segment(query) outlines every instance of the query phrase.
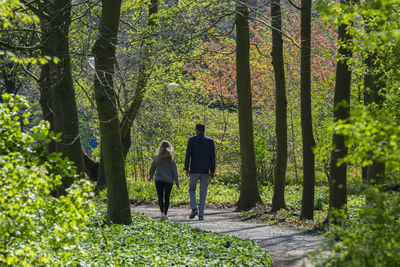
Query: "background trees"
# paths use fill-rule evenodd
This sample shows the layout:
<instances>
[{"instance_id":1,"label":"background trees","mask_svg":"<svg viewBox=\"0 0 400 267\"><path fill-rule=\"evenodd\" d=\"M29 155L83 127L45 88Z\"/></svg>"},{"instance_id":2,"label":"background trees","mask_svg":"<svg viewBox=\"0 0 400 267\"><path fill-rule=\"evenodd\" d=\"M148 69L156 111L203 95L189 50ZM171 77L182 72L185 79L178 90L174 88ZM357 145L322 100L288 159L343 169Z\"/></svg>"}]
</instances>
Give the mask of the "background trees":
<instances>
[{"instance_id":1,"label":"background trees","mask_svg":"<svg viewBox=\"0 0 400 267\"><path fill-rule=\"evenodd\" d=\"M396 29L396 15L369 11L379 5L373 1L353 6L341 5L337 12L322 3L317 11L308 1L303 3L301 13L295 6L300 4L272 1L272 7L261 1L239 2L235 5L224 1L123 1L120 8L104 10L99 1L23 1L12 8L28 18L6 26L11 17L3 16L0 40L2 51L2 90L27 95L35 114L30 118L31 126L38 122L39 115L51 122L52 129L62 133L63 143L49 143L49 151L59 151L75 162L80 172L85 168L90 177L120 180L113 194L124 192L126 208L128 200L124 179L139 181L146 177L149 163L160 139L169 139L177 149L177 162L182 165L184 147L196 121L207 124L208 133L216 140L219 182L243 188L239 203L248 196L257 199L257 186L273 186L275 195L264 201L276 211L285 207L285 186L303 184L302 218L313 218L313 204L322 209L328 204L314 197L314 179L318 185L331 185L331 207L340 208L346 204L346 184L359 185L360 165L369 166L371 180L377 180L376 170L380 169L383 185L392 177L391 183L395 184L398 137L397 132L397 118L396 69L398 56L396 31L385 30L377 26L387 16L391 27ZM349 29L338 40L334 27L324 25L318 14L328 19L337 19ZM243 38L235 36L235 17L237 23L246 25ZM107 155L102 154L99 146L89 154L88 140L97 140ZM247 113L242 120L242 88L246 88ZM335 55L339 43L341 58L335 71ZM109 164L117 160L116 169L99 167L99 163ZM359 7L363 9L361 30L355 17L359 15ZM240 59L241 43L250 56ZM241 173L248 159L251 175ZM34 55L38 64L25 57ZM252 190L244 190L251 179ZM344 179L344 169L348 170L348 180ZM251 200L246 206L253 206L256 201ZM241 27L237 27L237 35L241 36ZM238 138L247 135L248 142ZM397 5L384 1L385 6ZM335 117L334 128L330 126ZM348 115L350 105L353 111ZM103 169L106 175L99 175ZM109 122L114 124L106 129ZM113 10L113 16L107 14Z\"/></svg>"}]
</instances>

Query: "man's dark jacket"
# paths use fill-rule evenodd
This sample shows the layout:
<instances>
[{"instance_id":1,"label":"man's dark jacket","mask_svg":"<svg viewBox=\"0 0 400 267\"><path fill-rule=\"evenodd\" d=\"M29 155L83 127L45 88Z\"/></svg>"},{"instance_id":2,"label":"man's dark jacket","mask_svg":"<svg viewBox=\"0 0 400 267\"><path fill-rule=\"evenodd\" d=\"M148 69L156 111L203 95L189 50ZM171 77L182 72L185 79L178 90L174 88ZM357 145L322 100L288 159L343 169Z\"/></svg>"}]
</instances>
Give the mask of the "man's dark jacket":
<instances>
[{"instance_id":1,"label":"man's dark jacket","mask_svg":"<svg viewBox=\"0 0 400 267\"><path fill-rule=\"evenodd\" d=\"M188 142L187 147L185 162L185 170L190 170L191 173L198 173L205 174L214 173L216 164L215 161L215 147L213 139L204 135L204 133L200 133L196 135L191 137L190 137Z\"/></svg>"}]
</instances>

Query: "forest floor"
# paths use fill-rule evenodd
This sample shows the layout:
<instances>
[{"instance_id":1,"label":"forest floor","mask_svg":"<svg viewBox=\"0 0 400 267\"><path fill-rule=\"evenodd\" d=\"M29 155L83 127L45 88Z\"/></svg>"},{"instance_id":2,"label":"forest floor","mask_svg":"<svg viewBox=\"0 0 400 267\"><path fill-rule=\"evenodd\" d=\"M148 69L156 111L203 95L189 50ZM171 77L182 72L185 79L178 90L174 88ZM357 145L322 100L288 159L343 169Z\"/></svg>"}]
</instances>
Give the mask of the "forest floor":
<instances>
[{"instance_id":1,"label":"forest floor","mask_svg":"<svg viewBox=\"0 0 400 267\"><path fill-rule=\"evenodd\" d=\"M206 208L203 222L199 221L197 217L191 220L188 218L190 211L189 207L171 207L168 213L168 222L175 222L188 225L205 230L225 234L233 235L239 238L255 241L262 247L266 249L272 259L272 267L295 266L313 266L307 255L311 253L318 253L319 249L325 246L326 240L307 231L294 230L284 226L263 224L251 221L244 221L240 218L239 213L232 208L225 208L221 209L211 208ZM132 205L132 211L136 213L143 214L156 220L160 220L160 213L158 207L150 205Z\"/></svg>"}]
</instances>

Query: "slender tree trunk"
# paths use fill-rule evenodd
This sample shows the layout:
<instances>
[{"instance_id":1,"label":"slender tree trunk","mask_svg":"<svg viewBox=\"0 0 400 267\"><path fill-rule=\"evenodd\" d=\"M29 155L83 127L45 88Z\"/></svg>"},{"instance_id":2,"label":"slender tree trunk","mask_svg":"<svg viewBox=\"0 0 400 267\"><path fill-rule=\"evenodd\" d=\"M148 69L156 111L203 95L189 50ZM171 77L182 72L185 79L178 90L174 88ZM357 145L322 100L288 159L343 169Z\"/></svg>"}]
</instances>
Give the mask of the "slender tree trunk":
<instances>
[{"instance_id":1,"label":"slender tree trunk","mask_svg":"<svg viewBox=\"0 0 400 267\"><path fill-rule=\"evenodd\" d=\"M343 135L333 134L332 145L333 143L333 150L331 154L329 182L330 193L329 202L329 210L340 209L344 208L347 203L347 164L343 163L338 167L338 160L346 156L347 154L347 149L345 145L345 140ZM334 100L334 121L343 120L349 118L350 106L350 94L351 72L345 59L337 61ZM351 37L346 32L347 25L339 25L338 35L339 43L344 43L350 40ZM338 53L339 57L343 56L347 58L351 57L352 53L350 49L340 46ZM341 0L341 3L345 3L345 0Z\"/></svg>"},{"instance_id":2,"label":"slender tree trunk","mask_svg":"<svg viewBox=\"0 0 400 267\"><path fill-rule=\"evenodd\" d=\"M283 51L283 43L281 31L282 27L281 6L280 0L271 0L272 34L272 64L274 68L275 83L276 113L276 127L277 149L277 154L275 171L274 176L274 192L272 202L272 210L275 211L286 207L284 195L285 193L285 183L287 164L287 107L285 79Z\"/></svg>"},{"instance_id":3,"label":"slender tree trunk","mask_svg":"<svg viewBox=\"0 0 400 267\"><path fill-rule=\"evenodd\" d=\"M301 218L313 220L314 210L315 171L315 158L312 150L315 145L315 142L313 132L312 118L311 101L311 14L312 0L302 0L301 5L301 118L303 147L303 192L302 201Z\"/></svg>"},{"instance_id":4,"label":"slender tree trunk","mask_svg":"<svg viewBox=\"0 0 400 267\"><path fill-rule=\"evenodd\" d=\"M374 90L375 84L374 85L374 80L372 74L372 66L373 68L372 59L372 55L369 55L367 59L366 58L365 63L368 69L367 73L364 76L364 96L363 94L364 100L364 104L365 106L369 106L372 102L372 95L371 91ZM362 179L366 184L370 183L368 181L368 172L369 166L364 166L366 167L362 167Z\"/></svg>"},{"instance_id":5,"label":"slender tree trunk","mask_svg":"<svg viewBox=\"0 0 400 267\"><path fill-rule=\"evenodd\" d=\"M377 160L373 160L373 164L370 166L368 166L367 173L367 179L369 183L369 184L374 185L382 183L385 173L385 162L382 162Z\"/></svg>"},{"instance_id":6,"label":"slender tree trunk","mask_svg":"<svg viewBox=\"0 0 400 267\"><path fill-rule=\"evenodd\" d=\"M50 125L50 130L55 133L54 124L54 115L52 106L53 106L51 98L51 94L50 90L51 86L50 73L51 68L50 63L41 66L41 72L39 81L40 93L40 97L39 101L41 106L44 120L48 121ZM47 151L48 153L52 153L56 152L56 145L54 141L52 141L46 145ZM45 29L42 24L42 31L48 32L50 29ZM46 54L47 52L43 50L42 54ZM42 45L46 44L42 40Z\"/></svg>"},{"instance_id":7,"label":"slender tree trunk","mask_svg":"<svg viewBox=\"0 0 400 267\"><path fill-rule=\"evenodd\" d=\"M126 179L121 138L119 128L118 112L116 104L116 94L114 88L114 65L121 4L121 0L102 0L102 13L99 28L99 36L93 48L93 53L95 57L95 95L98 111L98 115L100 123L100 127L102 150L102 155L104 159L104 168L107 185L107 222L119 224L131 224L132 222Z\"/></svg>"},{"instance_id":8,"label":"slender tree trunk","mask_svg":"<svg viewBox=\"0 0 400 267\"><path fill-rule=\"evenodd\" d=\"M98 178L97 177L96 191L98 191L102 190L106 188L106 180L104 167L104 163L103 148L102 144L100 144L100 158L97 172Z\"/></svg>"},{"instance_id":9,"label":"slender tree trunk","mask_svg":"<svg viewBox=\"0 0 400 267\"><path fill-rule=\"evenodd\" d=\"M70 61L69 48L69 28L71 20L71 0L55 0L44 3L46 12L51 18L50 22L43 17L41 23L44 34L42 42L44 55L56 57L60 60L57 64L50 62L43 66L41 76L41 102L45 119L49 119L56 133L62 133L61 142L55 144L51 144L48 148L51 152L54 148L56 152L62 152L64 156L73 161L80 175L84 172L84 162L79 130L79 122L72 76L72 69ZM73 180L69 178L63 178L59 194L65 194L65 189L70 186Z\"/></svg>"},{"instance_id":10,"label":"slender tree trunk","mask_svg":"<svg viewBox=\"0 0 400 267\"><path fill-rule=\"evenodd\" d=\"M290 115L290 120L291 136L293 160L294 164L295 178L295 182L298 183L299 183L298 170L297 157L295 143L295 137L293 115L293 111L291 108Z\"/></svg>"},{"instance_id":11,"label":"slender tree trunk","mask_svg":"<svg viewBox=\"0 0 400 267\"><path fill-rule=\"evenodd\" d=\"M373 75L374 69L375 55L370 55L366 60L366 64L368 69L368 73L364 76L364 105L375 105L380 108L383 103L384 99L382 88L385 88L379 82L379 75ZM384 178L385 170L385 163L372 158L373 164L367 167L364 167L363 171L363 179L370 184L377 184L381 182Z\"/></svg>"},{"instance_id":12,"label":"slender tree trunk","mask_svg":"<svg viewBox=\"0 0 400 267\"><path fill-rule=\"evenodd\" d=\"M251 87L249 55L250 39L249 35L248 12L247 1L242 1L236 3L236 41L237 45L236 50L236 72L237 90L239 109L239 125L240 139L241 161L241 183L239 200L237 205L241 209L248 209L255 206L261 200L258 189L255 156L253 131L252 108L252 98Z\"/></svg>"}]
</instances>

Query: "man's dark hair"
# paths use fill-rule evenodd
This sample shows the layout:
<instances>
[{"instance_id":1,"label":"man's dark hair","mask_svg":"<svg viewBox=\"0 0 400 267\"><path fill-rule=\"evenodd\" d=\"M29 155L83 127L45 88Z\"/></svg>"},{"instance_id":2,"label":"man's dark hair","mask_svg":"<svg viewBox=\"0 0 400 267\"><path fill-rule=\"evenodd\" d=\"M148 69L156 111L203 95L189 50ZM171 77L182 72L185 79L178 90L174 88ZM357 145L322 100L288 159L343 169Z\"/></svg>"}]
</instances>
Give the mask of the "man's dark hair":
<instances>
[{"instance_id":1,"label":"man's dark hair","mask_svg":"<svg viewBox=\"0 0 400 267\"><path fill-rule=\"evenodd\" d=\"M200 132L204 132L205 130L205 125L200 123L196 124L196 130Z\"/></svg>"}]
</instances>

